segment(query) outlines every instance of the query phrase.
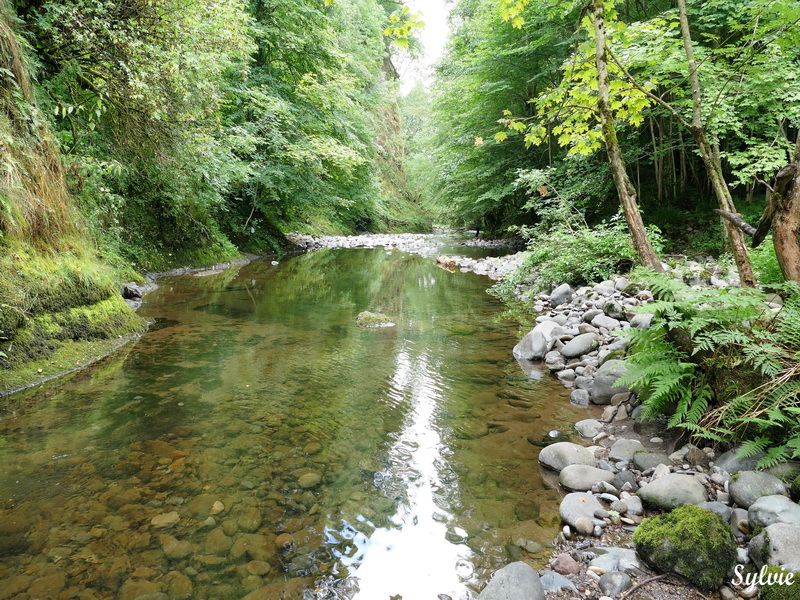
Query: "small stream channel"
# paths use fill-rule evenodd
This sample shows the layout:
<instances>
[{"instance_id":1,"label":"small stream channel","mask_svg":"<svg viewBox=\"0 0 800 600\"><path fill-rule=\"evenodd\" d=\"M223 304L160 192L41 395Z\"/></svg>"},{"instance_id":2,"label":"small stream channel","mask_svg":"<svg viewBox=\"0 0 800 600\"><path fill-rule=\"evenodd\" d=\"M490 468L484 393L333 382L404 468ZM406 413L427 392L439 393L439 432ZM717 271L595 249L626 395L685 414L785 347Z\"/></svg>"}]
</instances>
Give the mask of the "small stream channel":
<instances>
[{"instance_id":1,"label":"small stream channel","mask_svg":"<svg viewBox=\"0 0 800 600\"><path fill-rule=\"evenodd\" d=\"M461 600L475 597L493 570L522 555L543 558L558 528L558 494L543 482L531 442L553 428L566 429L586 413L569 405L567 393L556 381L527 378L510 355L519 325L501 318L502 304L485 293L489 279L439 269L429 257L384 250L328 250L291 257L274 266L268 259L223 272L161 279L159 289L147 296L140 314L155 321L149 332L108 359L74 375L4 399L0 415L0 599L162 600L175 598L251 600L356 598L360 600ZM366 330L355 325L355 316L362 310L381 311L394 319L397 327Z\"/></svg>"}]
</instances>

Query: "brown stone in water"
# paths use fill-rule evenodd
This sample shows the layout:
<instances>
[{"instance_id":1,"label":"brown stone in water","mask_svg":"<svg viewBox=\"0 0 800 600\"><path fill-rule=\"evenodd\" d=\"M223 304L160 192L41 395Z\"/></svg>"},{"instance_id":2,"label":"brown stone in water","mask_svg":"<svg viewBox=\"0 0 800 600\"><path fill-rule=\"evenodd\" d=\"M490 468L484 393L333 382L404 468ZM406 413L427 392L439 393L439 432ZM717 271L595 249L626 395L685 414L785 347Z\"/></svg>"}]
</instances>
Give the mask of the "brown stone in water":
<instances>
[{"instance_id":1,"label":"brown stone in water","mask_svg":"<svg viewBox=\"0 0 800 600\"><path fill-rule=\"evenodd\" d=\"M288 533L284 533L276 537L275 544L278 548L286 548L292 545L293 541L292 535Z\"/></svg>"},{"instance_id":2,"label":"brown stone in water","mask_svg":"<svg viewBox=\"0 0 800 600\"><path fill-rule=\"evenodd\" d=\"M253 560L268 562L275 558L277 554L274 538L254 533L255 534L242 534L234 543L230 551L230 556L235 559L239 559L246 554Z\"/></svg>"},{"instance_id":3,"label":"brown stone in water","mask_svg":"<svg viewBox=\"0 0 800 600\"><path fill-rule=\"evenodd\" d=\"M13 598L18 594L29 588L33 577L24 575L15 575L1 581L2 585L0 588L0 600L5 600Z\"/></svg>"},{"instance_id":4,"label":"brown stone in water","mask_svg":"<svg viewBox=\"0 0 800 600\"><path fill-rule=\"evenodd\" d=\"M161 440L148 440L142 443L142 450L148 453L158 455L156 456L171 458L173 454L177 451L177 448Z\"/></svg>"},{"instance_id":5,"label":"brown stone in water","mask_svg":"<svg viewBox=\"0 0 800 600\"><path fill-rule=\"evenodd\" d=\"M159 540L160 544L166 556L171 559L180 559L189 556L192 552L192 547L189 541L183 540L179 540L170 535L160 535Z\"/></svg>"},{"instance_id":6,"label":"brown stone in water","mask_svg":"<svg viewBox=\"0 0 800 600\"><path fill-rule=\"evenodd\" d=\"M227 537L221 527L217 527L206 536L204 546L206 553L219 556L226 556L232 545L231 539Z\"/></svg>"},{"instance_id":7,"label":"brown stone in water","mask_svg":"<svg viewBox=\"0 0 800 600\"><path fill-rule=\"evenodd\" d=\"M173 511L172 512L160 514L155 517L151 520L151 526L158 528L166 528L171 527L178 523L180 517L177 512Z\"/></svg>"},{"instance_id":8,"label":"brown stone in water","mask_svg":"<svg viewBox=\"0 0 800 600\"><path fill-rule=\"evenodd\" d=\"M167 587L167 594L170 600L182 600L191 598L193 590L193 585L188 576L178 571L171 571L164 577Z\"/></svg>"},{"instance_id":9,"label":"brown stone in water","mask_svg":"<svg viewBox=\"0 0 800 600\"><path fill-rule=\"evenodd\" d=\"M305 446L303 450L304 453L309 456L320 452L322 448L321 444L313 442Z\"/></svg>"},{"instance_id":10,"label":"brown stone in water","mask_svg":"<svg viewBox=\"0 0 800 600\"><path fill-rule=\"evenodd\" d=\"M221 501L217 500L212 505L210 511L210 515L215 515L221 513L225 510L225 506Z\"/></svg>"},{"instance_id":11,"label":"brown stone in water","mask_svg":"<svg viewBox=\"0 0 800 600\"><path fill-rule=\"evenodd\" d=\"M131 578L126 581L119 590L118 596L118 600L134 600L140 596L157 593L161 591L159 584L155 582Z\"/></svg>"},{"instance_id":12,"label":"brown stone in water","mask_svg":"<svg viewBox=\"0 0 800 600\"><path fill-rule=\"evenodd\" d=\"M268 585L246 595L242 600L275 600L281 598L288 600L299 600L303 598L304 591L308 589L313 589L314 581L312 578L295 578L287 581L276 581Z\"/></svg>"},{"instance_id":13,"label":"brown stone in water","mask_svg":"<svg viewBox=\"0 0 800 600\"><path fill-rule=\"evenodd\" d=\"M221 526L226 535L232 536L238 532L239 528L238 523L232 520L233 519L229 519L222 522ZM208 518L213 519L213 516Z\"/></svg>"},{"instance_id":14,"label":"brown stone in water","mask_svg":"<svg viewBox=\"0 0 800 600\"><path fill-rule=\"evenodd\" d=\"M245 532L255 532L261 525L262 521L262 517L259 509L255 507L249 507L242 510L237 520L238 527Z\"/></svg>"},{"instance_id":15,"label":"brown stone in water","mask_svg":"<svg viewBox=\"0 0 800 600\"><path fill-rule=\"evenodd\" d=\"M254 575L263 576L269 573L271 567L269 563L262 561L249 561L246 566L248 572Z\"/></svg>"}]
</instances>

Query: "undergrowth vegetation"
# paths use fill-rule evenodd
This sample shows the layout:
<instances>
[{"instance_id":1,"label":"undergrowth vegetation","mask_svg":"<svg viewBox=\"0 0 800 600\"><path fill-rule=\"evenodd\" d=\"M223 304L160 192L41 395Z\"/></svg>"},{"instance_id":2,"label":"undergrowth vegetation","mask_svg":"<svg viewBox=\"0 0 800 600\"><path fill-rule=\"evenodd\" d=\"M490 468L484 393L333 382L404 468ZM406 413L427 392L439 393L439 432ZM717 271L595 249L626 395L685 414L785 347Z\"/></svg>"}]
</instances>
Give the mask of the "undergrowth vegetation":
<instances>
[{"instance_id":1,"label":"undergrowth vegetation","mask_svg":"<svg viewBox=\"0 0 800 600\"><path fill-rule=\"evenodd\" d=\"M641 311L655 315L651 329L630 331L630 355L627 360L628 371L618 383L634 387L643 401L647 417L669 415L669 426L684 428L695 437L723 444L741 444L742 456L760 456L759 467L768 467L800 456L800 294L795 284L785 284L779 289L786 297L780 310L776 311L765 304L765 294L757 290L734 288L720 290L692 288L665 276L636 270L635 278L654 292L656 301L642 306Z\"/></svg>"}]
</instances>

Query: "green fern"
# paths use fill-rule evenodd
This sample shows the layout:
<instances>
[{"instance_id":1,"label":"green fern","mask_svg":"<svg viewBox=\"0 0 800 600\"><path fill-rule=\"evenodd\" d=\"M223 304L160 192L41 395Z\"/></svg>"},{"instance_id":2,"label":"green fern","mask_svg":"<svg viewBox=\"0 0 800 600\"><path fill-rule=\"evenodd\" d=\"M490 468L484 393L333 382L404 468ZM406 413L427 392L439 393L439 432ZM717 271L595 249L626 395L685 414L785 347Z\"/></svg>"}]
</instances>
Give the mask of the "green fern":
<instances>
[{"instance_id":1,"label":"green fern","mask_svg":"<svg viewBox=\"0 0 800 600\"><path fill-rule=\"evenodd\" d=\"M784 284L779 291L787 296L782 309L776 314L766 306L764 293L752 289L696 290L663 275L638 270L634 275L636 281L652 290L657 300L641 307L641 311L653 314L653 326L648 330L629 330L631 353L627 360L628 371L618 382L636 389L644 404L646 417L668 415L668 426L685 428L692 436L719 443L740 444L743 457L763 454L758 465L765 468L800 456L800 288L794 283ZM751 374L752 381L761 378L763 384L740 392L723 389L719 373Z\"/></svg>"}]
</instances>

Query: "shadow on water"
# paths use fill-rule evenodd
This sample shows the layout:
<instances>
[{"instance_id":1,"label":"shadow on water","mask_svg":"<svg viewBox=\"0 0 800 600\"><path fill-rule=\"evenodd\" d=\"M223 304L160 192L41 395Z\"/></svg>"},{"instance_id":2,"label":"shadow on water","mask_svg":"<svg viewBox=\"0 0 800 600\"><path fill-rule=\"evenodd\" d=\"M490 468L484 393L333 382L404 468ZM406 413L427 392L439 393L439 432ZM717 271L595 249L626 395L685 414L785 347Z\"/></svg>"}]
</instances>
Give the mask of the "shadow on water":
<instances>
[{"instance_id":1,"label":"shadow on water","mask_svg":"<svg viewBox=\"0 0 800 600\"><path fill-rule=\"evenodd\" d=\"M517 328L496 318L502 307L484 292L487 282L478 276L446 273L426 258L381 250L324 250L291 258L276 266L265 260L215 275L164 279L140 311L157 324L137 342L98 365L65 379L10 398L0 421L0 598L35 597L132 600L152 593L172 598L268 600L274 598L383 600L398 594L408 600L473 598L492 570L522 555L520 541L534 561L556 533L558 493L544 485L528 437L539 437L580 417L557 383L524 377L510 355ZM353 319L363 309L389 314L397 327L363 330Z\"/></svg>"}]
</instances>

